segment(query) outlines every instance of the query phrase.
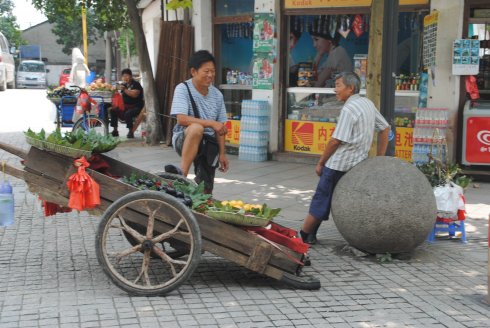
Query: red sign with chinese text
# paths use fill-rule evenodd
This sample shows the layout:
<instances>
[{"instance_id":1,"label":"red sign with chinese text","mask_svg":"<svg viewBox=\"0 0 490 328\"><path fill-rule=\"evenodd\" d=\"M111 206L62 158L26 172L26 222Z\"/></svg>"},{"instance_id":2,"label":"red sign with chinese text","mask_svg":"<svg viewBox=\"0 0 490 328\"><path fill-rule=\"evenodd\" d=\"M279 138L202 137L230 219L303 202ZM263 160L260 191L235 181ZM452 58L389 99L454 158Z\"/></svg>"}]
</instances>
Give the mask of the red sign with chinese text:
<instances>
[{"instance_id":1,"label":"red sign with chinese text","mask_svg":"<svg viewBox=\"0 0 490 328\"><path fill-rule=\"evenodd\" d=\"M465 153L466 161L473 164L490 164L490 117L470 117L466 123L466 148Z\"/></svg>"}]
</instances>

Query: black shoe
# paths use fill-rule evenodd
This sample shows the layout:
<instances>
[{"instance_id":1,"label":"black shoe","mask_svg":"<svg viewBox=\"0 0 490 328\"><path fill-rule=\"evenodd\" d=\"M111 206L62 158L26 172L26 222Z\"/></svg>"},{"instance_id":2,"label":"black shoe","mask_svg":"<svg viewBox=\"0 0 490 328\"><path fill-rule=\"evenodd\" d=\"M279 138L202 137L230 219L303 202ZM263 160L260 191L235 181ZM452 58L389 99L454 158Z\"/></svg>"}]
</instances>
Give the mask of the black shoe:
<instances>
[{"instance_id":1,"label":"black shoe","mask_svg":"<svg viewBox=\"0 0 490 328\"><path fill-rule=\"evenodd\" d=\"M306 243L312 245L317 243L316 233L305 233L304 231L300 230L300 235L304 243Z\"/></svg>"},{"instance_id":2,"label":"black shoe","mask_svg":"<svg viewBox=\"0 0 490 328\"><path fill-rule=\"evenodd\" d=\"M134 133L133 132L129 132L127 135L128 140L129 139L134 138Z\"/></svg>"},{"instance_id":3,"label":"black shoe","mask_svg":"<svg viewBox=\"0 0 490 328\"><path fill-rule=\"evenodd\" d=\"M165 165L164 170L165 168L165 172L179 175L183 175L183 173L180 168L176 167L175 165L169 164L167 165Z\"/></svg>"},{"instance_id":4,"label":"black shoe","mask_svg":"<svg viewBox=\"0 0 490 328\"><path fill-rule=\"evenodd\" d=\"M114 137L118 137L119 135L118 131L117 130L113 130L111 133L112 136Z\"/></svg>"}]
</instances>

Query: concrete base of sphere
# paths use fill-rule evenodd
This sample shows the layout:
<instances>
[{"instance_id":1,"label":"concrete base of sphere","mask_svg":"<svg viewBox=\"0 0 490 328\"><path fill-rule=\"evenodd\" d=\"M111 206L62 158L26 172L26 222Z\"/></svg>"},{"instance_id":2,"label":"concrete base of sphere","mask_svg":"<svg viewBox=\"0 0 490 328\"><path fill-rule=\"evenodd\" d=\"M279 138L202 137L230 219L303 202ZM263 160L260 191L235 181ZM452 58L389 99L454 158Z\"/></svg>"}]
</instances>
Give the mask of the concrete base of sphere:
<instances>
[{"instance_id":1,"label":"concrete base of sphere","mask_svg":"<svg viewBox=\"0 0 490 328\"><path fill-rule=\"evenodd\" d=\"M435 197L431 186L427 179L414 165L393 157L374 157L361 162L344 175L336 186L333 196L332 205L332 214L336 227L340 233L351 246L372 254L389 253L393 254L410 252L425 241L435 222L437 210Z\"/></svg>"}]
</instances>

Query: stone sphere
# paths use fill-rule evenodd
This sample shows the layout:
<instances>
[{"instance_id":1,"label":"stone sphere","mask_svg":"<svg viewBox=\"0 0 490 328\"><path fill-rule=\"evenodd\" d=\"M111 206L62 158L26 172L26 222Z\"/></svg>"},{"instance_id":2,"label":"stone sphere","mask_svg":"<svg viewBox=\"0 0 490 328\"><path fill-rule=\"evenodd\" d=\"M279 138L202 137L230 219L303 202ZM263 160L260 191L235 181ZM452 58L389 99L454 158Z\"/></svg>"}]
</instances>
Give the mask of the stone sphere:
<instances>
[{"instance_id":1,"label":"stone sphere","mask_svg":"<svg viewBox=\"0 0 490 328\"><path fill-rule=\"evenodd\" d=\"M351 246L371 254L389 253L393 254L410 252L426 240L435 222L437 210L435 197L431 186L426 177L412 164L393 157L372 157L355 166L342 177L335 188L332 201L332 215L338 231Z\"/></svg>"}]
</instances>

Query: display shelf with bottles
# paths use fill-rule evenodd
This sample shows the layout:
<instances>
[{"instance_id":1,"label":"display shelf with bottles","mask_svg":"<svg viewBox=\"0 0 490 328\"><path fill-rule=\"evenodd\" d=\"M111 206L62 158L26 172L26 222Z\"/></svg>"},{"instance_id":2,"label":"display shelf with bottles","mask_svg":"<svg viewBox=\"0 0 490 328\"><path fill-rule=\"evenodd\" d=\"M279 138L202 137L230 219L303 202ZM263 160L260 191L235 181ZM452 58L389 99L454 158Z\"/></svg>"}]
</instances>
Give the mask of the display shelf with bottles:
<instances>
[{"instance_id":1,"label":"display shelf with bottles","mask_svg":"<svg viewBox=\"0 0 490 328\"><path fill-rule=\"evenodd\" d=\"M288 96L287 119L291 120L329 122L336 123L342 107L344 103L337 101L334 89L330 88L309 88L293 87L287 89ZM419 91L400 90L395 92L395 125L401 127L413 127L418 100ZM364 97L366 92L363 88L359 94Z\"/></svg>"}]
</instances>

